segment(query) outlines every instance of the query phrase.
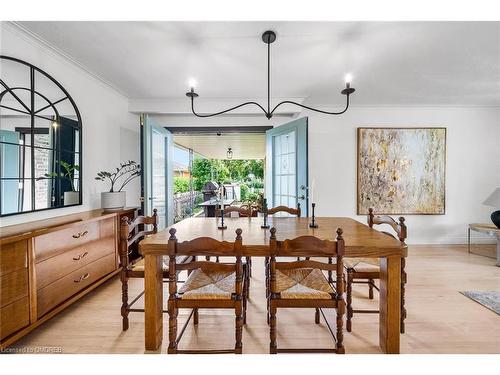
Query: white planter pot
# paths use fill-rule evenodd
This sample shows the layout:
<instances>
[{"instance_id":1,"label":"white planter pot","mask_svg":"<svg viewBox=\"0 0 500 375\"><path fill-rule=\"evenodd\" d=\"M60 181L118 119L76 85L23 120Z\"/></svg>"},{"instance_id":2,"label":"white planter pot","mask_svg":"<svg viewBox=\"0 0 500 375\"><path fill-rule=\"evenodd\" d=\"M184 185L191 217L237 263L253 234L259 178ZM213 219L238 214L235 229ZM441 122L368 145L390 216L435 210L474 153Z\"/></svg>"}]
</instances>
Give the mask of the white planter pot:
<instances>
[{"instance_id":1,"label":"white planter pot","mask_svg":"<svg viewBox=\"0 0 500 375\"><path fill-rule=\"evenodd\" d=\"M80 203L80 199L79 201L80 196L79 192L71 191L65 191L63 197L64 204L65 206L78 204Z\"/></svg>"},{"instance_id":2,"label":"white planter pot","mask_svg":"<svg viewBox=\"0 0 500 375\"><path fill-rule=\"evenodd\" d=\"M126 202L126 194L123 190L122 192L101 192L101 205L104 210L117 210L121 209L125 206Z\"/></svg>"}]
</instances>

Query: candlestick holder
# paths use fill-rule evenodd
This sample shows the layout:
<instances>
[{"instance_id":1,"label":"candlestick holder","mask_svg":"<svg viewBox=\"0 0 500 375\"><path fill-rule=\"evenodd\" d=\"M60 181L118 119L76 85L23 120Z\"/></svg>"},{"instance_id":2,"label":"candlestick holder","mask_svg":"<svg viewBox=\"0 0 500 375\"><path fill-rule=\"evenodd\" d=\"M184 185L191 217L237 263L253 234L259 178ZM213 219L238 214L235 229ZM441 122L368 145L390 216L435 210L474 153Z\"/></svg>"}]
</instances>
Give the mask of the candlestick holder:
<instances>
[{"instance_id":1,"label":"candlestick holder","mask_svg":"<svg viewBox=\"0 0 500 375\"><path fill-rule=\"evenodd\" d=\"M270 227L267 221L268 217L268 214L267 199L264 198L263 201L263 205L264 221L262 226L261 224L261 228L264 229L270 228Z\"/></svg>"},{"instance_id":2,"label":"candlestick holder","mask_svg":"<svg viewBox=\"0 0 500 375\"><path fill-rule=\"evenodd\" d=\"M227 227L224 223L224 209L222 209L220 210L221 216L221 222L219 226L218 225L218 229L225 230L223 229L227 229Z\"/></svg>"},{"instance_id":3,"label":"candlestick holder","mask_svg":"<svg viewBox=\"0 0 500 375\"><path fill-rule=\"evenodd\" d=\"M312 203L312 220L310 224L309 225L310 228L318 228L318 225L315 220L315 208L316 204L314 203Z\"/></svg>"}]
</instances>

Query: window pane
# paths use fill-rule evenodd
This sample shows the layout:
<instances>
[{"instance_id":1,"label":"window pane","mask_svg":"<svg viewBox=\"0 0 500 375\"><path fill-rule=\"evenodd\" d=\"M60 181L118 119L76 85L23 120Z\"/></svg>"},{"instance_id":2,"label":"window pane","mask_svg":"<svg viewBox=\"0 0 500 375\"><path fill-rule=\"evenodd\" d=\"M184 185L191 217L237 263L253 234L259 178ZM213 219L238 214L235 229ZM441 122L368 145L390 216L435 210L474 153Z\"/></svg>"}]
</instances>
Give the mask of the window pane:
<instances>
[{"instance_id":1,"label":"window pane","mask_svg":"<svg viewBox=\"0 0 500 375\"><path fill-rule=\"evenodd\" d=\"M35 180L35 209L43 209L52 207L52 181L54 180L48 179L42 179L38 180Z\"/></svg>"},{"instance_id":2,"label":"window pane","mask_svg":"<svg viewBox=\"0 0 500 375\"><path fill-rule=\"evenodd\" d=\"M296 176L294 175L290 176L288 176L288 194L291 196L296 196Z\"/></svg>"},{"instance_id":3,"label":"window pane","mask_svg":"<svg viewBox=\"0 0 500 375\"><path fill-rule=\"evenodd\" d=\"M288 193L288 180L287 176L281 176L281 195L287 195Z\"/></svg>"},{"instance_id":4,"label":"window pane","mask_svg":"<svg viewBox=\"0 0 500 375\"><path fill-rule=\"evenodd\" d=\"M295 153L292 153L288 154L288 173L293 174L295 174L296 159L296 155Z\"/></svg>"},{"instance_id":5,"label":"window pane","mask_svg":"<svg viewBox=\"0 0 500 375\"><path fill-rule=\"evenodd\" d=\"M282 148L281 153L283 154L288 153L288 138L289 138L288 134L283 134L281 137Z\"/></svg>"},{"instance_id":6,"label":"window pane","mask_svg":"<svg viewBox=\"0 0 500 375\"><path fill-rule=\"evenodd\" d=\"M23 180L8 179L10 180L0 180L0 188L1 210L1 215L29 211L32 211L31 202L31 189L32 183L31 179Z\"/></svg>"},{"instance_id":7,"label":"window pane","mask_svg":"<svg viewBox=\"0 0 500 375\"><path fill-rule=\"evenodd\" d=\"M35 178L44 178L48 177L47 175L53 172L55 167L54 162L54 152L49 149L38 148L34 148L34 160L35 174Z\"/></svg>"}]
</instances>

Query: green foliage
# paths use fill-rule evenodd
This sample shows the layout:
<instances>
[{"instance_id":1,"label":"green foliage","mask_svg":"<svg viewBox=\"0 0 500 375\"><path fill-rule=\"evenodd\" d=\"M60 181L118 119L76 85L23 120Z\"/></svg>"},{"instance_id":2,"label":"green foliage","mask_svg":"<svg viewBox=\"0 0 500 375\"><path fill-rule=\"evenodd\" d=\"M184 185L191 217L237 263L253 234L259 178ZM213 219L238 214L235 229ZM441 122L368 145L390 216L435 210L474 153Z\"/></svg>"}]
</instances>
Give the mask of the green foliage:
<instances>
[{"instance_id":1,"label":"green foliage","mask_svg":"<svg viewBox=\"0 0 500 375\"><path fill-rule=\"evenodd\" d=\"M60 164L62 170L59 174L54 172L44 174L45 177L53 177L51 178L60 177L69 180L69 181L71 185L72 191L76 191L73 179L74 173L75 171L79 171L80 169L79 165L73 165L64 161L59 161L61 162L55 161Z\"/></svg>"},{"instance_id":2,"label":"green foliage","mask_svg":"<svg viewBox=\"0 0 500 375\"><path fill-rule=\"evenodd\" d=\"M252 180L263 181L264 165L263 160L226 160L194 159L192 172L194 189L198 191L202 190L204 184L209 181L214 180L220 183L239 182L243 182ZM253 178L250 178L251 174Z\"/></svg>"},{"instance_id":3,"label":"green foliage","mask_svg":"<svg viewBox=\"0 0 500 375\"><path fill-rule=\"evenodd\" d=\"M176 176L178 177L174 177L174 194L181 193L189 192L190 190L190 186L189 181L191 180L187 177L180 177Z\"/></svg>"},{"instance_id":4,"label":"green foliage","mask_svg":"<svg viewBox=\"0 0 500 375\"><path fill-rule=\"evenodd\" d=\"M245 202L248 196L249 192L249 187L245 184L241 184L240 187L240 200L243 202Z\"/></svg>"},{"instance_id":5,"label":"green foliage","mask_svg":"<svg viewBox=\"0 0 500 375\"><path fill-rule=\"evenodd\" d=\"M246 200L244 201L252 204L254 204L258 203L259 199L259 194L256 192L252 192L254 193L249 193Z\"/></svg>"},{"instance_id":6,"label":"green foliage","mask_svg":"<svg viewBox=\"0 0 500 375\"><path fill-rule=\"evenodd\" d=\"M262 189L264 188L264 184L263 180L259 179L254 179L248 183L249 187L256 189Z\"/></svg>"}]
</instances>

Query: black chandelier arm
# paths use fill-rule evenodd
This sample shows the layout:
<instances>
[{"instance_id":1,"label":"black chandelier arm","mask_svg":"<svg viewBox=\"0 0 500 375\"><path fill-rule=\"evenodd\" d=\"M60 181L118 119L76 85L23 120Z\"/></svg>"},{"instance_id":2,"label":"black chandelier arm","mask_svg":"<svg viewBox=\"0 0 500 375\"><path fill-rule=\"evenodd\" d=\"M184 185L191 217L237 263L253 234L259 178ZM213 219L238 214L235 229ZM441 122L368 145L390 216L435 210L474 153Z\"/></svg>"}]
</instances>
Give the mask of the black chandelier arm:
<instances>
[{"instance_id":1,"label":"black chandelier arm","mask_svg":"<svg viewBox=\"0 0 500 375\"><path fill-rule=\"evenodd\" d=\"M247 102L241 104L222 111L210 114L203 115L201 114L196 113L195 109L194 108L194 99L195 98L191 97L191 106L192 112L195 116L203 118L211 117L223 114L234 110L244 106L251 105L255 105L259 107L264 113L267 117L268 116L268 112L258 103L253 101Z\"/></svg>"},{"instance_id":2,"label":"black chandelier arm","mask_svg":"<svg viewBox=\"0 0 500 375\"><path fill-rule=\"evenodd\" d=\"M296 105L309 110L325 114L334 115L339 115L345 113L349 107L349 95L347 95L346 106L342 111L338 112L332 112L316 109L296 102L290 101L283 101L276 105L270 113L271 117L272 116L277 108L284 104L291 104Z\"/></svg>"}]
</instances>

